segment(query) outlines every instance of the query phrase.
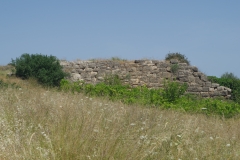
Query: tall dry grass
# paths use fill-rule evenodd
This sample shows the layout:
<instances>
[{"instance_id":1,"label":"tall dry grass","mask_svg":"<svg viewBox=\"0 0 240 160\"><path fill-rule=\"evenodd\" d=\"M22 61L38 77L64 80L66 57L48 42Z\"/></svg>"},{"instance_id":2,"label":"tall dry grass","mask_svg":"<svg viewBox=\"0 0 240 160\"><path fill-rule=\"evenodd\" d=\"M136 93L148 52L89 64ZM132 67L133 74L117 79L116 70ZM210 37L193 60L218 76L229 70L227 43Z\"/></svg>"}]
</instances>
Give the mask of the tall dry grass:
<instances>
[{"instance_id":1,"label":"tall dry grass","mask_svg":"<svg viewBox=\"0 0 240 160\"><path fill-rule=\"evenodd\" d=\"M25 159L38 160L55 159L68 160L66 159L95 160L103 159L118 160L116 159L136 160L140 159L147 160L162 159L185 160L189 159L194 160L199 160L204 159L213 160L240 159L240 119L234 119L223 120L216 117L207 117L203 115L194 115L182 113L170 110L161 110L154 108L149 108L138 106L130 106L124 105L118 102L110 102L104 99L87 97L81 94L74 94L59 92L53 89L45 89L38 85L33 81L24 81L14 78L4 80L18 83L22 87L19 89L10 88L4 89L0 89L0 159L13 160Z\"/></svg>"}]
</instances>

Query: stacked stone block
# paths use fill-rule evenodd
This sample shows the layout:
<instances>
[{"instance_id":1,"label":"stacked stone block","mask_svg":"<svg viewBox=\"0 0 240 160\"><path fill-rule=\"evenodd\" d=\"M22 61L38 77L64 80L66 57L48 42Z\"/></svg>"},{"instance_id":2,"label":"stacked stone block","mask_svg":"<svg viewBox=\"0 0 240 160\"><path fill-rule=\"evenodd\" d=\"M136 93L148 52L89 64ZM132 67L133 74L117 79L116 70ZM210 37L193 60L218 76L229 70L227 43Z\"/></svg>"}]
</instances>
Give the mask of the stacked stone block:
<instances>
[{"instance_id":1,"label":"stacked stone block","mask_svg":"<svg viewBox=\"0 0 240 160\"><path fill-rule=\"evenodd\" d=\"M122 61L106 60L84 61L74 61L76 62L61 61L61 65L63 66L64 70L71 73L70 79L73 81L83 80L87 83L91 83L95 84L103 81L105 76L113 74L117 74L123 82L129 84L133 87L140 86L146 86L150 88L159 88L163 87L165 80L174 80L180 83L187 83L189 87L188 88L187 92L190 93L199 95L203 97L212 97L221 96L227 98L231 97L231 89L228 88L215 83L211 83L203 73L199 71L197 67L188 65L185 63L179 63L177 59L173 59L169 61L149 60Z\"/></svg>"}]
</instances>

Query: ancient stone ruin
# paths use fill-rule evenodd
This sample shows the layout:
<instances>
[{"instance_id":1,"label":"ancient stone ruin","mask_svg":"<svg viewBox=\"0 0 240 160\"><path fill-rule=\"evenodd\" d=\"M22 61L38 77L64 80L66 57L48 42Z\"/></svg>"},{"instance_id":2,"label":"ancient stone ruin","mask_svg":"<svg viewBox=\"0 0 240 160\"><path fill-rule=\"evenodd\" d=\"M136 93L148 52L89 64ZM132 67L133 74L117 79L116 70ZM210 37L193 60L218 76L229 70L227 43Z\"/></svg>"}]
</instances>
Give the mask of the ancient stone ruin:
<instances>
[{"instance_id":1,"label":"ancient stone ruin","mask_svg":"<svg viewBox=\"0 0 240 160\"><path fill-rule=\"evenodd\" d=\"M69 80L75 81L82 80L87 83L91 83L95 84L104 80L104 77L108 75L117 74L123 82L131 85L132 87L145 85L150 88L159 88L163 87L165 80L174 80L180 83L188 83L188 88L187 92L190 93L199 95L203 97L212 97L221 96L227 98L231 98L231 89L220 85L216 83L211 83L203 73L199 71L197 67L188 65L185 63L179 63L177 59L173 59L169 61L151 60L120 61L122 60L104 60L82 61L69 62L67 61L61 61L60 63L63 67L65 71L69 72L71 76Z\"/></svg>"}]
</instances>

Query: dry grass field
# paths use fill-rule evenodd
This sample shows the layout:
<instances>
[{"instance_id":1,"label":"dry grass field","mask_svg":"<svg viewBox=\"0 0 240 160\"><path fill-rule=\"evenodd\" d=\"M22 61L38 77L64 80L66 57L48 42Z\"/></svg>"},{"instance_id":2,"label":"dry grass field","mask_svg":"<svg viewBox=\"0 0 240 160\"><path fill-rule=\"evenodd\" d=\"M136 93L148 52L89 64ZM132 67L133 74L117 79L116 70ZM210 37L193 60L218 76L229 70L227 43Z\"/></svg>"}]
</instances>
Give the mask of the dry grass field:
<instances>
[{"instance_id":1,"label":"dry grass field","mask_svg":"<svg viewBox=\"0 0 240 160\"><path fill-rule=\"evenodd\" d=\"M240 119L223 119L216 117L207 117L204 115L184 113L171 110L163 110L138 106L128 106L117 102L113 102L103 99L92 97L87 97L81 94L75 94L60 92L55 89L47 89L40 86L33 80L24 81L16 78L7 78L1 70L0 78L5 82L16 83L22 88L15 88L9 87L0 89L0 159L5 160L65 160L168 160L236 160L240 159Z\"/></svg>"}]
</instances>

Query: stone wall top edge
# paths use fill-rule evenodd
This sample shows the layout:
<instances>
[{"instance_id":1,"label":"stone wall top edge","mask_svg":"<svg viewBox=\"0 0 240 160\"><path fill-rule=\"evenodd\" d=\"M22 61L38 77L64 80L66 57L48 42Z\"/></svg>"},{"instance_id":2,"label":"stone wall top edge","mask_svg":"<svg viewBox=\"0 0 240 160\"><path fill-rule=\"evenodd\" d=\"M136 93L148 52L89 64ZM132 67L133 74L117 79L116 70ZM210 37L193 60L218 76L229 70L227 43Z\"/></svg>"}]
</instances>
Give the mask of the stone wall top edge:
<instances>
[{"instance_id":1,"label":"stone wall top edge","mask_svg":"<svg viewBox=\"0 0 240 160\"><path fill-rule=\"evenodd\" d=\"M133 63L141 65L152 64L156 65L162 63L168 63L166 64L170 63L169 61L161 60L109 60L101 59L99 60L80 60L70 61L64 60L60 60L60 64L62 65L73 64L81 64L98 63L113 63L117 64L115 63L126 64L135 64Z\"/></svg>"}]
</instances>

